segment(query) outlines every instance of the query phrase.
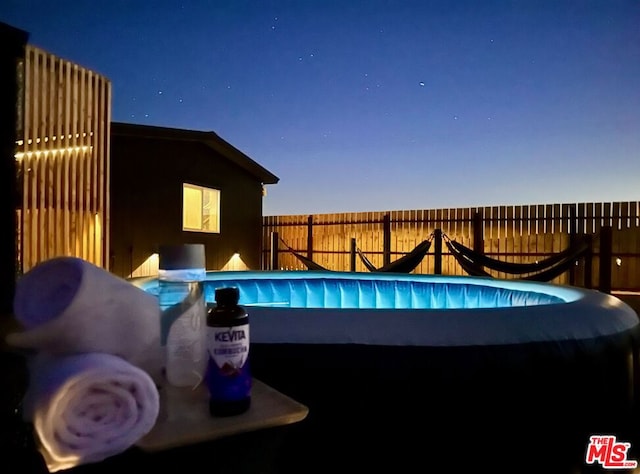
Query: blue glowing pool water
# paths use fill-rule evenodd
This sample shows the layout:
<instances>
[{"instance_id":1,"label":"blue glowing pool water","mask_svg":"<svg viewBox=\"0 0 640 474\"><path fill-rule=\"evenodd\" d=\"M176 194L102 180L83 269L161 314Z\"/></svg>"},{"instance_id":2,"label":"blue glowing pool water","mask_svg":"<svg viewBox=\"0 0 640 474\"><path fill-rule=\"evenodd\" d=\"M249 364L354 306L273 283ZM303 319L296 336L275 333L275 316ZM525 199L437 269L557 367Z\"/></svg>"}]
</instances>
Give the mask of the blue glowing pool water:
<instances>
[{"instance_id":1,"label":"blue glowing pool water","mask_svg":"<svg viewBox=\"0 0 640 474\"><path fill-rule=\"evenodd\" d=\"M222 286L237 286L240 290L240 303L246 305L303 308L413 309L487 308L525 306L570 302L578 299L585 293L575 288L524 281L509 281L472 277L399 274L380 274L364 273L300 271L260 271L228 272L208 271L205 283L208 301L213 301L215 288ZM146 279L138 282L146 291L154 292L157 287L156 279Z\"/></svg>"},{"instance_id":2,"label":"blue glowing pool water","mask_svg":"<svg viewBox=\"0 0 640 474\"><path fill-rule=\"evenodd\" d=\"M616 298L596 291L544 283L471 277L428 275L298 271L261 271L227 272L209 271L205 283L206 302L213 303L216 287L236 286L240 293L240 303L251 310L254 341L275 343L296 342L346 342L367 344L452 346L525 343L529 342L579 340L615 334L638 326L638 318L633 310ZM138 279L135 283L150 293L157 292L157 279Z\"/></svg>"}]
</instances>

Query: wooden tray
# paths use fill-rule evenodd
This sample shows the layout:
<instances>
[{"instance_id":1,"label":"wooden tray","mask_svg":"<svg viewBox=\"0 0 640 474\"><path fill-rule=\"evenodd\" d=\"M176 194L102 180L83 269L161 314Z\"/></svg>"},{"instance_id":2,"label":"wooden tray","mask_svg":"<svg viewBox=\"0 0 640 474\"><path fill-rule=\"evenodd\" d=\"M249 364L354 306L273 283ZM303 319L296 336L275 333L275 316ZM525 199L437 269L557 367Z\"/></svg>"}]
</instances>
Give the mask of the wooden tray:
<instances>
[{"instance_id":1,"label":"wooden tray","mask_svg":"<svg viewBox=\"0 0 640 474\"><path fill-rule=\"evenodd\" d=\"M155 426L149 433L137 442L136 446L144 451L151 452L180 447L247 432L299 422L307 416L308 408L258 380L253 378L251 407L243 414L226 417L213 417L209 414L208 403L208 392L203 385L195 389L174 387L168 385L160 389L160 412Z\"/></svg>"}]
</instances>

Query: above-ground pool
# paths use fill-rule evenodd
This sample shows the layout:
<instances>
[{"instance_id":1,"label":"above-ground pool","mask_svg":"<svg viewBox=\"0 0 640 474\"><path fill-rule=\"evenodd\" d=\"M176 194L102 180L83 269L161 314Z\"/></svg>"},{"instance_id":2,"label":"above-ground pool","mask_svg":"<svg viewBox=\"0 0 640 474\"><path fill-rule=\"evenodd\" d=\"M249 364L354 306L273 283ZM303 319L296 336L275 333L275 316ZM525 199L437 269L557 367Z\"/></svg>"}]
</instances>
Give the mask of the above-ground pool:
<instances>
[{"instance_id":1,"label":"above-ground pool","mask_svg":"<svg viewBox=\"0 0 640 474\"><path fill-rule=\"evenodd\" d=\"M555 470L544 462L584 464L584 454L590 434L635 435L638 361L636 348L639 324L638 315L618 298L597 291L536 282L453 276L299 271L262 271L254 272L208 272L205 287L206 301L213 302L216 287L237 286L250 317L251 364L254 375L310 407L309 415L290 439L282 470L294 470L312 458L319 471L331 470L336 465L362 470L385 465L403 469L421 461L425 466L469 462L469 469L482 460L495 469L513 462ZM152 293L158 288L156 279L135 280L135 284Z\"/></svg>"}]
</instances>

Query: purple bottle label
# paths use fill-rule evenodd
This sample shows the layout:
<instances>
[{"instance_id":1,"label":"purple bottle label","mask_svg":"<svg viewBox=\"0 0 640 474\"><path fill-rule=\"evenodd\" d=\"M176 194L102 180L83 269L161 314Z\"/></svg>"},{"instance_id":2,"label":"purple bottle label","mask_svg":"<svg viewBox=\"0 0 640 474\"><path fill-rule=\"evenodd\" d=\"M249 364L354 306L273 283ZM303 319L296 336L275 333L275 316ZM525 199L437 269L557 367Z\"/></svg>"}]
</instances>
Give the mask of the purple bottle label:
<instances>
[{"instance_id":1,"label":"purple bottle label","mask_svg":"<svg viewBox=\"0 0 640 474\"><path fill-rule=\"evenodd\" d=\"M248 360L249 352L249 324L239 326L225 327L207 327L207 347L209 355L209 359L206 376L206 382L211 398L220 401L234 401L244 399L250 395L251 383L251 377Z\"/></svg>"}]
</instances>

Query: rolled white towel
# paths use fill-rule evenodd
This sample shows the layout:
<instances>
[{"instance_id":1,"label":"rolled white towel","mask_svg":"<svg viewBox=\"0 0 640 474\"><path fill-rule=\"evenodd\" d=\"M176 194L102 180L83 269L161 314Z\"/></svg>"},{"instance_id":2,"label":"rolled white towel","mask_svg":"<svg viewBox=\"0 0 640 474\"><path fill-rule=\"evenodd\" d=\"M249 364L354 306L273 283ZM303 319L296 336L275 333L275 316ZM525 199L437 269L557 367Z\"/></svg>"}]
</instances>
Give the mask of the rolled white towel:
<instances>
[{"instance_id":1,"label":"rolled white towel","mask_svg":"<svg viewBox=\"0 0 640 474\"><path fill-rule=\"evenodd\" d=\"M147 373L115 355L99 353L90 353L57 357L37 355L30 364L30 384L24 399L24 419L33 423L40 451L51 473L83 464L98 462L127 450L154 427L159 411L159 395L155 384Z\"/></svg>"},{"instance_id":2,"label":"rolled white towel","mask_svg":"<svg viewBox=\"0 0 640 474\"><path fill-rule=\"evenodd\" d=\"M57 257L38 264L17 280L14 301L14 316L26 330L8 335L6 341L16 347L45 351L52 354L65 354L99 352L114 354L147 371L156 382L161 381L162 354L160 344L160 312L157 298L125 280L85 260L74 257Z\"/></svg>"}]
</instances>

